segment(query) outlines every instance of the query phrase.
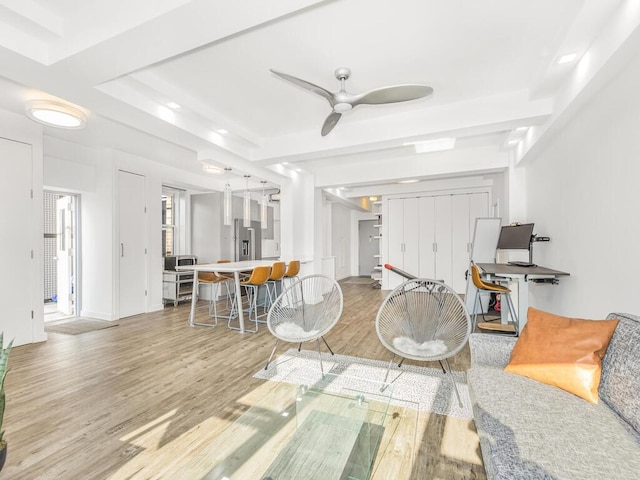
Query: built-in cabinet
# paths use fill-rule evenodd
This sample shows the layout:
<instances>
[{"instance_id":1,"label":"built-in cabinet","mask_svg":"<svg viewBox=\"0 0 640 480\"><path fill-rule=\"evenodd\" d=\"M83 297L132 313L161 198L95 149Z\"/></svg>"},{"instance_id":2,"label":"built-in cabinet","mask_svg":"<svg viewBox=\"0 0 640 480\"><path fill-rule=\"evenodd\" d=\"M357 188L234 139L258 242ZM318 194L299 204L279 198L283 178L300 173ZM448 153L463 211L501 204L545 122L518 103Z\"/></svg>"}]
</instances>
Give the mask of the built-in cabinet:
<instances>
[{"instance_id":1,"label":"built-in cabinet","mask_svg":"<svg viewBox=\"0 0 640 480\"><path fill-rule=\"evenodd\" d=\"M488 216L488 192L444 195L418 196L407 198L387 198L388 205L384 231L388 234L386 257L388 263L415 276L440 280L451 286L459 293L464 293L466 284L464 272L468 269L475 218ZM394 288L404 280L400 275L389 271L385 288Z\"/></svg>"}]
</instances>

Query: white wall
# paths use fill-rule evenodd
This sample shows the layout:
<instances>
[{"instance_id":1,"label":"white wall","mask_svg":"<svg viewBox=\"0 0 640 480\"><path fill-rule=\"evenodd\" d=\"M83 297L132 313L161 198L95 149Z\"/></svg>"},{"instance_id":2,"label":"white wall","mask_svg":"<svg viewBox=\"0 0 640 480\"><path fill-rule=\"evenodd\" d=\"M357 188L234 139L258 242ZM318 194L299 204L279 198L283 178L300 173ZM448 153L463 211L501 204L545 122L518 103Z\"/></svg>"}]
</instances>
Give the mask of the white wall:
<instances>
[{"instance_id":1,"label":"white wall","mask_svg":"<svg viewBox=\"0 0 640 480\"><path fill-rule=\"evenodd\" d=\"M161 202L162 185L169 179L178 184L188 183L194 185L206 185L206 178L163 165L149 159L110 149L93 149L70 142L45 137L44 184L47 188L59 189L80 194L81 254L81 306L80 315L108 320L119 319L118 304L119 261L116 247L118 238L118 223L115 217L117 198L116 177L118 168L145 176L146 183L147 226L146 231L147 259L147 294L146 311L155 311L163 308L162 299ZM187 243L186 254L190 251L190 230L186 230L185 237ZM186 202L185 215L189 216L190 202Z\"/></svg>"},{"instance_id":2,"label":"white wall","mask_svg":"<svg viewBox=\"0 0 640 480\"><path fill-rule=\"evenodd\" d=\"M638 266L640 262L640 137L638 133L640 126L640 57L636 56L616 78L593 96L590 103L575 113L557 137L535 158L526 160L526 174L528 218L536 222L536 229L551 237L551 243L534 245L534 262L571 273L570 278L562 279L559 286L537 286L530 289L532 306L560 314L588 318L602 318L611 311L640 313Z\"/></svg>"}]
</instances>

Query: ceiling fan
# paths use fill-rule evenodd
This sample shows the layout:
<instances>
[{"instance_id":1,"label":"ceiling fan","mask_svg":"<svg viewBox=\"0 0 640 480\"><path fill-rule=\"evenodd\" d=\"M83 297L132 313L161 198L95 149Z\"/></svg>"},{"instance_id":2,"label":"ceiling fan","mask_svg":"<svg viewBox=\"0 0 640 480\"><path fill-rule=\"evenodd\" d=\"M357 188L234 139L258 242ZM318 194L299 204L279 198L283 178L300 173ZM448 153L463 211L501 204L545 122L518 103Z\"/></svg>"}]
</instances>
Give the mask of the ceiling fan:
<instances>
[{"instance_id":1,"label":"ceiling fan","mask_svg":"<svg viewBox=\"0 0 640 480\"><path fill-rule=\"evenodd\" d=\"M317 85L287 74L270 69L272 73L285 80L321 96L327 100L333 109L323 124L321 132L322 136L326 136L336 125L344 112L348 111L362 104L375 105L402 102L418 99L430 95L434 89L425 85L412 84L383 87L360 94L353 94L345 91L345 81L351 76L351 69L344 67L339 67L334 73L336 77L341 83L340 91L333 93Z\"/></svg>"}]
</instances>

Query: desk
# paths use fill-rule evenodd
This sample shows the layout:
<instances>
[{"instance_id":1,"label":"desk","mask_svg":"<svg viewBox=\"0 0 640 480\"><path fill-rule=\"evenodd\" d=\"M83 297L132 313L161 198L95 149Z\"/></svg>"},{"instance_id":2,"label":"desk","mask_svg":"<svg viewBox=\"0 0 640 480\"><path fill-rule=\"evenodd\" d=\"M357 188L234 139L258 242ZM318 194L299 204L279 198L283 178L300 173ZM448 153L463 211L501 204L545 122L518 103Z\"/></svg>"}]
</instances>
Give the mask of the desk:
<instances>
[{"instance_id":1,"label":"desk","mask_svg":"<svg viewBox=\"0 0 640 480\"><path fill-rule=\"evenodd\" d=\"M189 318L189 325L193 326L195 315L197 297L199 285L197 272L233 273L234 277L236 292L236 298L238 302L238 315L239 319L240 333L245 333L244 316L241 302L240 291L240 273L250 271L259 266L271 266L276 260L257 260L243 261L224 263L202 264L180 266L176 266L176 270L194 271L192 298L191 308Z\"/></svg>"},{"instance_id":2,"label":"desk","mask_svg":"<svg viewBox=\"0 0 640 480\"><path fill-rule=\"evenodd\" d=\"M486 274L498 277L508 278L518 283L518 294L517 298L518 308L518 331L521 332L521 329L526 325L529 302L528 297L528 281L540 282L557 280L558 277L570 275L569 273L555 270L540 266L532 267L524 267L506 264L486 263L478 263L477 266ZM506 323L507 308L501 310L503 318L503 323Z\"/></svg>"}]
</instances>

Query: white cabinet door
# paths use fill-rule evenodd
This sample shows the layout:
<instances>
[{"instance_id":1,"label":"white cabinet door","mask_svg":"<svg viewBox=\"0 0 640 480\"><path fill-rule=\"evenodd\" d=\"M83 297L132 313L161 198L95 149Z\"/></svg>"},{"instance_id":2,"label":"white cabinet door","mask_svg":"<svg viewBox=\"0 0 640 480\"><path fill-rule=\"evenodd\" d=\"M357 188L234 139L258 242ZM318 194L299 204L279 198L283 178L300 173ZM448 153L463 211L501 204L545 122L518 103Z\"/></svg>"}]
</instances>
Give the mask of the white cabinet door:
<instances>
[{"instance_id":1,"label":"white cabinet door","mask_svg":"<svg viewBox=\"0 0 640 480\"><path fill-rule=\"evenodd\" d=\"M473 240L473 236L477 217L478 218L487 218L489 214L489 202L487 192L469 194L469 230L470 234L469 236L471 243Z\"/></svg>"},{"instance_id":2,"label":"white cabinet door","mask_svg":"<svg viewBox=\"0 0 640 480\"><path fill-rule=\"evenodd\" d=\"M468 268L470 257L469 207L469 201L470 195L456 195L452 197L452 282L451 286L457 293L464 293L466 285L465 273Z\"/></svg>"},{"instance_id":3,"label":"white cabinet door","mask_svg":"<svg viewBox=\"0 0 640 480\"><path fill-rule=\"evenodd\" d=\"M435 197L435 218L436 248L436 260L435 279L442 281L448 285L452 285L452 195Z\"/></svg>"},{"instance_id":4,"label":"white cabinet door","mask_svg":"<svg viewBox=\"0 0 640 480\"><path fill-rule=\"evenodd\" d=\"M421 197L419 200L419 236L420 240L419 261L419 276L422 278L435 279L435 197Z\"/></svg>"},{"instance_id":5,"label":"white cabinet door","mask_svg":"<svg viewBox=\"0 0 640 480\"><path fill-rule=\"evenodd\" d=\"M419 250L420 246L419 229L419 198L406 198L403 204L403 241L404 245L403 260L403 265L402 269L408 273L415 276L419 276ZM405 277L403 281L407 280Z\"/></svg>"},{"instance_id":6,"label":"white cabinet door","mask_svg":"<svg viewBox=\"0 0 640 480\"><path fill-rule=\"evenodd\" d=\"M390 199L388 202L388 214L384 221L388 223L388 234L387 245L388 253L387 258L389 264L400 269L404 269L404 256L403 252L404 248L404 199ZM405 279L394 272L389 271L389 283L388 288L392 289L398 286Z\"/></svg>"},{"instance_id":7,"label":"white cabinet door","mask_svg":"<svg viewBox=\"0 0 640 480\"><path fill-rule=\"evenodd\" d=\"M119 318L145 313L146 308L146 247L145 177L120 170L118 175L119 231L119 264L120 268L119 277Z\"/></svg>"}]
</instances>

